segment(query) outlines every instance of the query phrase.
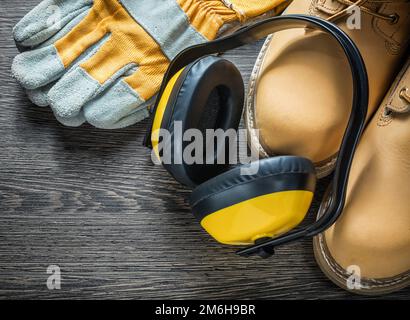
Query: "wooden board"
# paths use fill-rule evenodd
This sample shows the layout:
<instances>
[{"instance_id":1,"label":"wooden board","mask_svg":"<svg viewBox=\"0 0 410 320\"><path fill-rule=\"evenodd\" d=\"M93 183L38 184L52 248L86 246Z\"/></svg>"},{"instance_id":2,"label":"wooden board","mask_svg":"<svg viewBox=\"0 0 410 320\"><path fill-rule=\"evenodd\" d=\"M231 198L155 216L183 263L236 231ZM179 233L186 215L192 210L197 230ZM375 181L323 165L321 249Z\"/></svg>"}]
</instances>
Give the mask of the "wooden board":
<instances>
[{"instance_id":1,"label":"wooden board","mask_svg":"<svg viewBox=\"0 0 410 320\"><path fill-rule=\"evenodd\" d=\"M48 108L39 108L30 103L22 90L11 77L10 68L13 57L17 54L11 34L13 25L27 12L37 4L38 0L0 0L0 37L0 215L0 298L89 299L93 298L146 299L203 299L222 298L231 299L360 298L338 288L325 278L314 261L310 240L279 248L275 257L267 260L256 258L247 259L236 256L231 248L219 246L205 234L192 216L186 202L189 191L172 180L162 168L151 164L150 154L141 144L147 125L146 121L127 129L110 131L98 130L86 125L75 129L64 127L57 122ZM227 55L239 66L247 82L262 41ZM46 288L47 267L54 264L60 265L62 273L62 289L51 291ZM404 290L387 298L410 299L410 290ZM320 183L319 189L322 194L328 180Z\"/></svg>"}]
</instances>

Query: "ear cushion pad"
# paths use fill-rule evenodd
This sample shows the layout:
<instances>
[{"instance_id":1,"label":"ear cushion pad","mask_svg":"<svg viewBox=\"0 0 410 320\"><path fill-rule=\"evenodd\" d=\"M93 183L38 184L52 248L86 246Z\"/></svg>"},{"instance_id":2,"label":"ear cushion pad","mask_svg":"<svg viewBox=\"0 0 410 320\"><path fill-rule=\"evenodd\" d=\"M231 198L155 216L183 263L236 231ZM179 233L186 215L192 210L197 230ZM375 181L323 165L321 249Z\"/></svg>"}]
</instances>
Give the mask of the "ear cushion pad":
<instances>
[{"instance_id":1,"label":"ear cushion pad","mask_svg":"<svg viewBox=\"0 0 410 320\"><path fill-rule=\"evenodd\" d=\"M167 105L161 125L161 129L167 129L171 133L172 157L171 164L163 163L165 167L178 182L190 186L195 186L217 175L226 170L227 165L205 164L187 164L181 159L175 162L174 155L182 155L186 146L192 143L192 141L182 141L173 135L177 132L175 122L182 124L182 133L193 128L205 133L206 129L221 129L225 131L229 129L238 129L243 110L244 98L244 85L240 72L230 61L214 56L208 56L198 60L185 68L180 77L176 83Z\"/></svg>"},{"instance_id":2,"label":"ear cushion pad","mask_svg":"<svg viewBox=\"0 0 410 320\"><path fill-rule=\"evenodd\" d=\"M225 208L256 197L277 192L296 190L309 191L314 193L316 182L316 175L314 166L310 160L304 158L291 156L283 156L264 159L253 163L252 165L258 165L257 173L250 175L243 175L241 171L246 165L237 167L218 176L202 184L195 189L191 195L190 202L194 214L200 222L206 216Z\"/></svg>"}]
</instances>

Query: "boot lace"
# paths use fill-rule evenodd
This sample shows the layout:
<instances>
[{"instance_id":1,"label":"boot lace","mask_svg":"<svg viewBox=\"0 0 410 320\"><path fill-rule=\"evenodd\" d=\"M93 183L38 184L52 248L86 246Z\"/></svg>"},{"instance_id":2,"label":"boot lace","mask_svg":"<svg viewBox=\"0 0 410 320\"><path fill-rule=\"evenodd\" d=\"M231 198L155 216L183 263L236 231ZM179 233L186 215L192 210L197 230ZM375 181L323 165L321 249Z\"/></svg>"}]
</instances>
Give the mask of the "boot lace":
<instances>
[{"instance_id":1,"label":"boot lace","mask_svg":"<svg viewBox=\"0 0 410 320\"><path fill-rule=\"evenodd\" d=\"M410 1L408 0L398 0L394 1L390 0L359 0L355 1L349 0L331 0L336 1L346 6L346 8L328 18L327 20L333 22L348 15L354 7L360 7L361 10L366 13L377 18L387 21L392 24L398 23L399 17L397 13L388 15L379 13L375 9L369 8L364 5L369 4L375 4L373 3L379 4L397 2L402 3ZM319 10L323 11L323 9L319 7Z\"/></svg>"}]
</instances>

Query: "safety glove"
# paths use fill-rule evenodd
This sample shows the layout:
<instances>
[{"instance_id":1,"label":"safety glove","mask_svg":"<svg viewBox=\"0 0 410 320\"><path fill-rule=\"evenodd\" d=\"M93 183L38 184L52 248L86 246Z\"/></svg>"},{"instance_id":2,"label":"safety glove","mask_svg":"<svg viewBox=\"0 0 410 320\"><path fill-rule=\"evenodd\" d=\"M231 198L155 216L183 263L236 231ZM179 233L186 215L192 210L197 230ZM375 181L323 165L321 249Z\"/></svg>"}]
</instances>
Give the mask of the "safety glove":
<instances>
[{"instance_id":1,"label":"safety glove","mask_svg":"<svg viewBox=\"0 0 410 320\"><path fill-rule=\"evenodd\" d=\"M44 0L14 27L14 37L17 45L23 52L14 59L12 73L17 80L27 91L29 98L37 105L51 107L57 119L66 126L78 126L87 121L98 128L111 129L129 126L147 117L170 61L182 50L190 46L212 40L231 29L259 18L280 13L289 1L282 0Z\"/></svg>"}]
</instances>

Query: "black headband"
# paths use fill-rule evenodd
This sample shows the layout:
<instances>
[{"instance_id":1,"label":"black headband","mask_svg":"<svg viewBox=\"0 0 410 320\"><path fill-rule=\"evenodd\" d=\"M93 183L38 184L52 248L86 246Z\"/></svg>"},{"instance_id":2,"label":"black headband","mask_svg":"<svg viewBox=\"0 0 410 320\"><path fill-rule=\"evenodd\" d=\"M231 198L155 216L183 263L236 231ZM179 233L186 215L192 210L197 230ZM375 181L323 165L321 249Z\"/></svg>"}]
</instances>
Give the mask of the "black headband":
<instances>
[{"instance_id":1,"label":"black headband","mask_svg":"<svg viewBox=\"0 0 410 320\"><path fill-rule=\"evenodd\" d=\"M273 33L294 28L308 28L322 31L333 37L344 51L351 69L353 82L353 105L347 128L342 141L336 166L331 195L330 202L323 215L314 223L306 227L292 231L277 238L260 243L239 251L238 254L245 256L256 254L266 255L273 252L274 247L306 237L312 237L324 231L336 222L342 211L345 203L346 189L351 165L356 148L364 127L367 113L369 92L367 73L362 57L356 45L340 28L330 22L316 17L301 15L285 15L264 20L243 28L233 34L213 41L188 48L177 55L170 65L162 83L158 96L161 97L169 80L180 70L201 57L212 54L222 53L259 40ZM153 115L144 145L151 148L151 133L153 121ZM160 99L157 99L155 106L151 111L154 116Z\"/></svg>"}]
</instances>

